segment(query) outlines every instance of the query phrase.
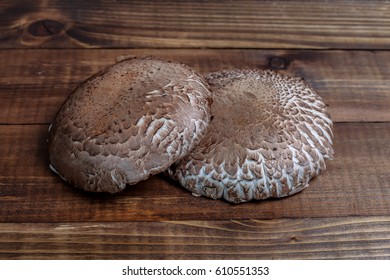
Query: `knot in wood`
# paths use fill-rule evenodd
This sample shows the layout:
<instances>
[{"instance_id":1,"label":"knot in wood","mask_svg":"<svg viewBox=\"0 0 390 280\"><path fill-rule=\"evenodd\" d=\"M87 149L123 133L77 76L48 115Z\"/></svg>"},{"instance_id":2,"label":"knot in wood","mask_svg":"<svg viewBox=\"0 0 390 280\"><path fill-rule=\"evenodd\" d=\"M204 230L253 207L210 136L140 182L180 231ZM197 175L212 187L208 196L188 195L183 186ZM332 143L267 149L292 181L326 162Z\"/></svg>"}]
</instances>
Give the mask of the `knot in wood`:
<instances>
[{"instance_id":1,"label":"knot in wood","mask_svg":"<svg viewBox=\"0 0 390 280\"><path fill-rule=\"evenodd\" d=\"M271 57L269 61L269 66L271 69L278 70L282 70L287 68L288 67L288 63L286 59L285 58L276 56L277 57Z\"/></svg>"},{"instance_id":2,"label":"knot in wood","mask_svg":"<svg viewBox=\"0 0 390 280\"><path fill-rule=\"evenodd\" d=\"M53 20L49 20L45 19L47 20L41 20L34 22L28 27L28 31L31 35L40 37L51 36L59 33L63 30L64 26L65 25L61 23Z\"/></svg>"}]
</instances>

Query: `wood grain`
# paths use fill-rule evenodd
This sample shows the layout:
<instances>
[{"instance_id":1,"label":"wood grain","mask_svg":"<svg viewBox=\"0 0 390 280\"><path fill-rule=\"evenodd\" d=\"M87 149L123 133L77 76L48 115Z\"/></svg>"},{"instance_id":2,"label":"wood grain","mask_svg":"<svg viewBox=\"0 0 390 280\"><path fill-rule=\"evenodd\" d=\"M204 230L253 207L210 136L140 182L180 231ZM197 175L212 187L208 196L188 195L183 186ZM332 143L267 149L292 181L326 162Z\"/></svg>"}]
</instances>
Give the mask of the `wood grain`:
<instances>
[{"instance_id":1,"label":"wood grain","mask_svg":"<svg viewBox=\"0 0 390 280\"><path fill-rule=\"evenodd\" d=\"M390 217L347 217L345 218L253 220L197 221L138 222L128 223L38 223L16 224L10 223L0 224L0 259L356 259L390 259Z\"/></svg>"},{"instance_id":2,"label":"wood grain","mask_svg":"<svg viewBox=\"0 0 390 280\"><path fill-rule=\"evenodd\" d=\"M390 121L390 55L390 51L308 51L274 50L164 50L142 49L128 49L120 50L0 50L0 55L4 71L0 71L0 106L5 109L0 110L0 124L31 124L50 123L64 100L77 85L96 72L118 60L131 56L152 55L186 63L202 73L224 69L241 68L271 69L294 76L303 77L324 99L335 122L367 122Z\"/></svg>"},{"instance_id":3,"label":"wood grain","mask_svg":"<svg viewBox=\"0 0 390 280\"><path fill-rule=\"evenodd\" d=\"M248 203L237 205L232 205L223 201L216 201L202 197L196 198L177 184L160 176L155 176L134 186L130 186L123 192L117 195L89 193L77 190L63 182L50 171L46 147L47 125L24 125L0 126L1 143L0 152L0 222L29 222L146 221L203 219L204 220L294 218L354 216L359 215L390 215L390 146L388 142L390 138L390 122L384 123L339 123L335 125L335 159L327 164L328 169L310 183L310 187L301 193L285 199Z\"/></svg>"},{"instance_id":4,"label":"wood grain","mask_svg":"<svg viewBox=\"0 0 390 280\"><path fill-rule=\"evenodd\" d=\"M106 0L94 1L33 1L29 0L19 1L4 0L0 2L0 48L107 48L265 48L377 49L389 49L390 43L390 4L386 1L282 1L127 1L110 1Z\"/></svg>"},{"instance_id":5,"label":"wood grain","mask_svg":"<svg viewBox=\"0 0 390 280\"><path fill-rule=\"evenodd\" d=\"M122 1L2 0L0 4L0 172L0 259L390 259L390 3L386 1L331 0L327 1L156 1ZM234 205L205 198L195 198L176 183L160 175L134 185L117 195L93 194L77 190L63 182L48 169L47 128L63 101L78 84L102 68L128 56L152 55L185 63L202 73L233 68L269 69L304 78L324 99L335 122L335 159L327 163L327 170L313 181L305 191L289 198Z\"/></svg>"}]
</instances>

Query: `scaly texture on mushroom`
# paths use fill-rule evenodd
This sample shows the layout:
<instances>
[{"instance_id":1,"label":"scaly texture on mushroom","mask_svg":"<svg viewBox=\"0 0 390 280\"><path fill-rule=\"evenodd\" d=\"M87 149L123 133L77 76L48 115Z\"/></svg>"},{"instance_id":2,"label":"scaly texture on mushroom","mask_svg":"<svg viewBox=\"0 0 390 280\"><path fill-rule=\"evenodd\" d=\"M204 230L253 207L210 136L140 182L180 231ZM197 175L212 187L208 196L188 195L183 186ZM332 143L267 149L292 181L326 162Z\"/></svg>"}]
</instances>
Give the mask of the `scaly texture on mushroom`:
<instances>
[{"instance_id":1,"label":"scaly texture on mushroom","mask_svg":"<svg viewBox=\"0 0 390 280\"><path fill-rule=\"evenodd\" d=\"M207 83L188 66L149 57L126 60L110 66L82 83L69 97L62 106L49 130L49 149L51 168L71 184L88 191L113 193L123 190L127 184L134 184L166 169L173 163L189 153L200 140L209 122L210 116L211 94Z\"/></svg>"},{"instance_id":2,"label":"scaly texture on mushroom","mask_svg":"<svg viewBox=\"0 0 390 280\"><path fill-rule=\"evenodd\" d=\"M333 155L333 142L332 121L320 96L300 79L285 76L269 71L243 70L233 70L213 73L205 76L214 95L211 110L213 117L205 137L189 155L183 158L170 167L168 174L195 195L201 195L216 199L223 198L229 202L238 203L254 200L260 200L272 197L276 198L292 195L308 187L309 180L325 169L325 159L331 159Z\"/></svg>"}]
</instances>

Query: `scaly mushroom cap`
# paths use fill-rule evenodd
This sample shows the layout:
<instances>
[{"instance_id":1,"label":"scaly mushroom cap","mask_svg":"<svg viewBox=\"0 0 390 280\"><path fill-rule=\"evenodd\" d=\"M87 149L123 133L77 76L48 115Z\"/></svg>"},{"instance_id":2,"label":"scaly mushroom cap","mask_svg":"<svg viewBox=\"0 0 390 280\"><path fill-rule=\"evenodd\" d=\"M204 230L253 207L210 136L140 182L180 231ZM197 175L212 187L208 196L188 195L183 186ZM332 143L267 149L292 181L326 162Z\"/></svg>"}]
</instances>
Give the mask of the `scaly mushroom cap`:
<instances>
[{"instance_id":1,"label":"scaly mushroom cap","mask_svg":"<svg viewBox=\"0 0 390 280\"><path fill-rule=\"evenodd\" d=\"M146 57L126 60L105 69L82 83L67 99L58 113L49 131L49 148L51 168L67 181L77 187L90 191L115 193L125 188L126 184L134 184L166 169L173 163L189 153L200 140L209 122L210 116L211 93L206 82L186 65Z\"/></svg>"},{"instance_id":2,"label":"scaly mushroom cap","mask_svg":"<svg viewBox=\"0 0 390 280\"><path fill-rule=\"evenodd\" d=\"M333 140L332 123L322 99L307 85L302 80L280 75L270 71L233 70L213 73L206 76L214 95L211 110L213 117L205 137L191 153L170 167L168 174L195 195L201 195L217 199L222 197L230 202L238 203L247 201L288 196L307 188L309 180L325 169L325 159L331 159L333 154L332 142Z\"/></svg>"}]
</instances>

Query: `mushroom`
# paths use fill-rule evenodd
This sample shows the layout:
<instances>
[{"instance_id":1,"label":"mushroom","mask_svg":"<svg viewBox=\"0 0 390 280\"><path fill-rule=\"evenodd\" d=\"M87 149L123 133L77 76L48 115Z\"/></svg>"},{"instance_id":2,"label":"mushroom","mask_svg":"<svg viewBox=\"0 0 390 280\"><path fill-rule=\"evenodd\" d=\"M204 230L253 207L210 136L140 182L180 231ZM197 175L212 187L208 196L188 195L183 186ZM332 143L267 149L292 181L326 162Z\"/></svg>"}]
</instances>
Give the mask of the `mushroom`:
<instances>
[{"instance_id":1,"label":"mushroom","mask_svg":"<svg viewBox=\"0 0 390 280\"><path fill-rule=\"evenodd\" d=\"M143 57L124 60L101 71L88 79L75 89L62 106L49 130L49 149L51 168L65 180L79 188L89 191L114 193L122 190L128 185L134 184L166 169L176 161L189 153L200 140L209 123L210 116L211 94L207 83L188 66L151 57Z\"/></svg>"},{"instance_id":2,"label":"mushroom","mask_svg":"<svg viewBox=\"0 0 390 280\"><path fill-rule=\"evenodd\" d=\"M206 78L214 95L211 110L213 116L205 137L190 154L171 166L167 173L196 196L205 196L216 199L223 198L229 202L238 203L269 198L277 198L292 195L308 187L308 182L326 168L324 159L333 159L333 142L332 121L320 96L302 80L286 76L270 71L244 70L227 70L208 74Z\"/></svg>"}]
</instances>

